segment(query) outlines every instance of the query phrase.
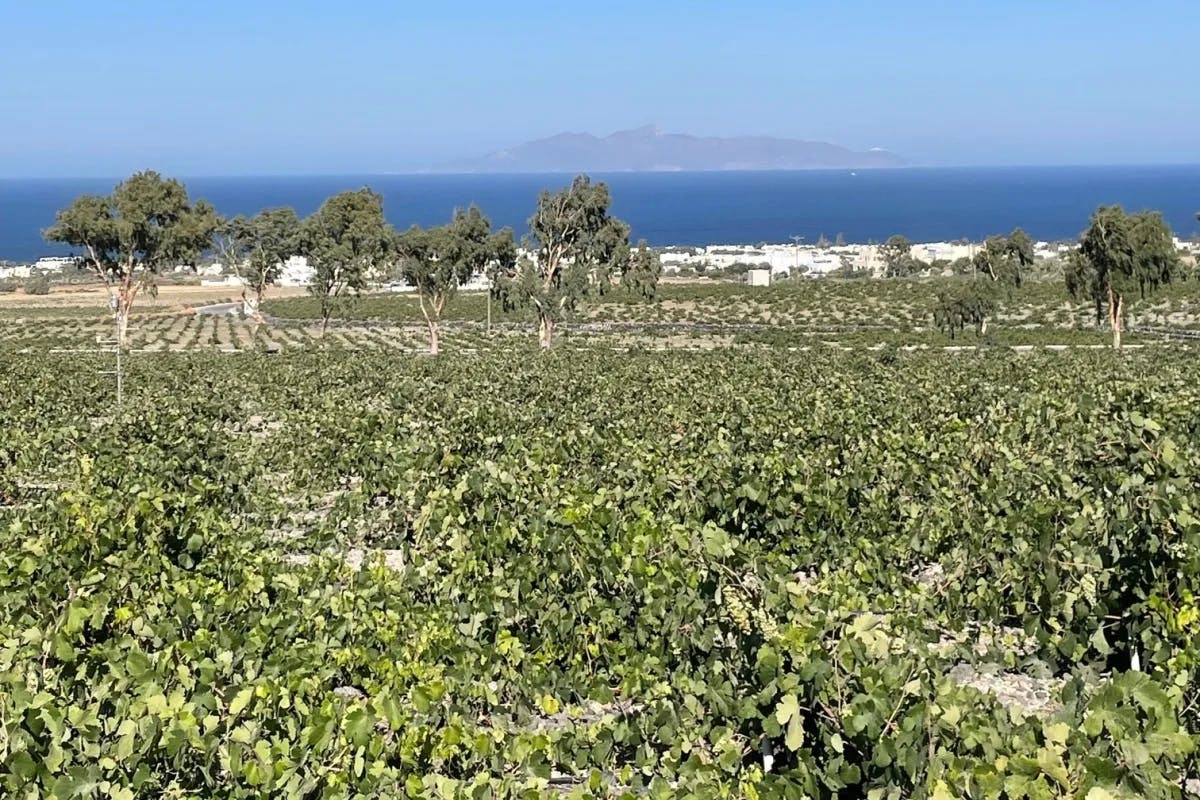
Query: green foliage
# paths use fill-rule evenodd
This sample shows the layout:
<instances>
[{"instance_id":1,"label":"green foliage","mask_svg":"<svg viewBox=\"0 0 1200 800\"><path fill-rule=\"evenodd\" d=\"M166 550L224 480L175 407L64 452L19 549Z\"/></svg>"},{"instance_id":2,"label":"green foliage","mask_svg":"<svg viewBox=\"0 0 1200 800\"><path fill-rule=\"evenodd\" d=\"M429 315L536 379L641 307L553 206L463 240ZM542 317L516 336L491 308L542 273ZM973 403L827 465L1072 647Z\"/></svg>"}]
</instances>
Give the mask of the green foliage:
<instances>
[{"instance_id":1,"label":"green foliage","mask_svg":"<svg viewBox=\"0 0 1200 800\"><path fill-rule=\"evenodd\" d=\"M314 271L308 291L320 301L323 331L335 312L342 307L344 299L364 289L369 279L377 275L387 263L390 254L393 232L383 216L382 196L366 188L355 191L344 192L327 199L314 214L304 220L301 230L302 249Z\"/></svg>"},{"instance_id":2,"label":"green foliage","mask_svg":"<svg viewBox=\"0 0 1200 800\"><path fill-rule=\"evenodd\" d=\"M624 325L685 329L742 336L747 326L755 326L755 337L788 338L791 345L828 339L871 344L880 341L881 336L897 344L951 344L940 335L928 336L939 294L961 292L964 282L962 276L929 279L845 280L831 278L753 288L724 282L659 282L653 302L646 302L624 291L609 292L581 307L570 322L574 329ZM1091 305L1064 302L1061 280L1023 280L1021 287L999 294L1003 302L988 319L988 332L1001 334L1011 344L1104 343L1098 334ZM1127 307L1131 325L1200 328L1200 283L1173 283L1146 299L1133 298ZM416 296L391 293L364 295L348 313L351 318L379 324L425 323ZM487 320L488 298L482 293L460 293L442 319L462 331ZM320 318L320 305L312 298L269 300L264 307L273 316L298 321ZM533 309L524 306L504 308L492 306L496 324L523 327L536 320Z\"/></svg>"},{"instance_id":3,"label":"green foliage","mask_svg":"<svg viewBox=\"0 0 1200 800\"><path fill-rule=\"evenodd\" d=\"M25 294L42 296L50 294L51 286L49 279L43 274L39 273L24 280L21 285L22 290Z\"/></svg>"},{"instance_id":4,"label":"green foliage","mask_svg":"<svg viewBox=\"0 0 1200 800\"><path fill-rule=\"evenodd\" d=\"M476 275L490 274L511 269L515 259L515 246L509 228L493 235L490 221L475 205L466 210L457 210L449 224L424 230L416 226L396 236L394 246L399 259L399 275L417 290L419 305L429 329L430 353L438 353L438 325L446 304L460 286Z\"/></svg>"},{"instance_id":5,"label":"green foliage","mask_svg":"<svg viewBox=\"0 0 1200 800\"><path fill-rule=\"evenodd\" d=\"M539 342L542 348L550 348L555 328L585 297L604 294L613 276L623 273L630 261L629 226L609 214L610 198L607 184L593 184L587 176L581 175L574 179L571 186L556 193L545 191L539 196L536 211L529 221L530 229L527 245L535 257L519 260L512 269L498 273L495 291L506 307L529 306L537 313Z\"/></svg>"},{"instance_id":6,"label":"green foliage","mask_svg":"<svg viewBox=\"0 0 1200 800\"><path fill-rule=\"evenodd\" d=\"M181 266L194 266L196 259L208 248L219 221L214 209L204 201L191 202L184 186L175 179L166 179L154 171L138 172L118 185L110 195L82 195L57 213L55 223L44 232L46 239L79 249L83 260L99 278L116 287L119 304L117 311L121 322L120 339L124 339L125 324L140 287L153 287L154 277L165 269Z\"/></svg>"},{"instance_id":7,"label":"green foliage","mask_svg":"<svg viewBox=\"0 0 1200 800\"><path fill-rule=\"evenodd\" d=\"M934 322L939 329L950 334L952 339L968 325L974 325L980 334L985 333L988 318L996 312L1006 300L1012 300L1013 292L1023 284L1024 272L1034 263L1033 240L1018 227L1009 236L990 236L971 260L959 259L953 270L957 274L965 274L969 268L973 278L971 282L951 292L939 292L937 306L934 311Z\"/></svg>"},{"instance_id":8,"label":"green foliage","mask_svg":"<svg viewBox=\"0 0 1200 800\"><path fill-rule=\"evenodd\" d=\"M986 318L993 313L997 306L996 289L991 283L976 279L965 283L954 290L945 290L938 293L938 301L933 313L934 324L940 330L948 334L953 339L968 326L974 326L980 335L984 332Z\"/></svg>"},{"instance_id":9,"label":"green foliage","mask_svg":"<svg viewBox=\"0 0 1200 800\"><path fill-rule=\"evenodd\" d=\"M555 797L803 797L1030 798L1178 797L1181 778L1194 772L1200 681L1200 525L1193 488L1200 479L1199 395L1191 352L1010 354L680 353L557 352L536 360L519 348L476 358L398 362L393 354L315 352L284 356L149 356L132 360L125 410L83 420L78 411L105 391L97 357L0 356L0 709L0 794L12 797ZM962 676L969 673L1040 687L1024 706Z\"/></svg>"},{"instance_id":10,"label":"green foliage","mask_svg":"<svg viewBox=\"0 0 1200 800\"><path fill-rule=\"evenodd\" d=\"M1114 346L1119 347L1128 301L1135 297L1144 297L1171 282L1173 273L1178 269L1179 259L1169 227L1158 212L1139 212L1127 215L1119 206L1102 206L1093 214L1090 226L1081 239L1079 248L1068 263L1065 278L1068 291L1074 298L1091 301L1098 323L1106 312L1113 334Z\"/></svg>"},{"instance_id":11,"label":"green foliage","mask_svg":"<svg viewBox=\"0 0 1200 800\"><path fill-rule=\"evenodd\" d=\"M879 246L879 252L884 265L884 276L889 278L908 277L920 271L925 265L911 254L913 243L905 236L897 234L892 236L883 244Z\"/></svg>"},{"instance_id":12,"label":"green foliage","mask_svg":"<svg viewBox=\"0 0 1200 800\"><path fill-rule=\"evenodd\" d=\"M972 260L972 265L975 271L1002 287L1019 287L1022 282L1023 274L1022 270L1032 265L1034 259L1032 239L1018 227L1009 236L993 236L988 238Z\"/></svg>"},{"instance_id":13,"label":"green foliage","mask_svg":"<svg viewBox=\"0 0 1200 800\"><path fill-rule=\"evenodd\" d=\"M217 251L226 266L234 269L253 295L253 307L256 312L267 286L274 284L288 259L302 251L301 224L293 208L287 207L265 209L252 217L237 216L223 223L217 238Z\"/></svg>"},{"instance_id":14,"label":"green foliage","mask_svg":"<svg viewBox=\"0 0 1200 800\"><path fill-rule=\"evenodd\" d=\"M657 253L650 248L645 241L640 240L628 263L622 270L620 280L621 286L633 296L648 300L654 300L659 280L662 274L661 260Z\"/></svg>"}]
</instances>

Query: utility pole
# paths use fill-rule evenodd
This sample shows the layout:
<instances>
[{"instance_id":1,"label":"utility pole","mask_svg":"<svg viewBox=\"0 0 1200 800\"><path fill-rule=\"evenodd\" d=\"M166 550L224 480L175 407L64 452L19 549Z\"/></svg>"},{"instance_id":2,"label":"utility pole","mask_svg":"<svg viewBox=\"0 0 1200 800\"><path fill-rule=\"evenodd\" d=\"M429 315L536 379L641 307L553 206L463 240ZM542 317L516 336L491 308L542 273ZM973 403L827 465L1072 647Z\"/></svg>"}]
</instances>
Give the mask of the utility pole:
<instances>
[{"instance_id":1,"label":"utility pole","mask_svg":"<svg viewBox=\"0 0 1200 800\"><path fill-rule=\"evenodd\" d=\"M116 369L112 371L104 371L99 374L114 374L116 378L116 398L118 411L123 407L123 373L122 344L120 339L121 321L121 308L119 296L110 295L110 307L113 311L115 333L112 345L116 360ZM100 347L98 352L106 352L105 342L97 340Z\"/></svg>"},{"instance_id":2,"label":"utility pole","mask_svg":"<svg viewBox=\"0 0 1200 800\"><path fill-rule=\"evenodd\" d=\"M794 244L794 257L795 261L794 266L794 271L797 276L799 275L799 253L800 243L804 240L805 236L794 235L790 237Z\"/></svg>"},{"instance_id":3,"label":"utility pole","mask_svg":"<svg viewBox=\"0 0 1200 800\"><path fill-rule=\"evenodd\" d=\"M122 343L120 339L120 322L121 318L120 311L120 298L114 294L111 303L114 312L116 363L116 382L117 406L119 411L123 404L123 384Z\"/></svg>"}]
</instances>

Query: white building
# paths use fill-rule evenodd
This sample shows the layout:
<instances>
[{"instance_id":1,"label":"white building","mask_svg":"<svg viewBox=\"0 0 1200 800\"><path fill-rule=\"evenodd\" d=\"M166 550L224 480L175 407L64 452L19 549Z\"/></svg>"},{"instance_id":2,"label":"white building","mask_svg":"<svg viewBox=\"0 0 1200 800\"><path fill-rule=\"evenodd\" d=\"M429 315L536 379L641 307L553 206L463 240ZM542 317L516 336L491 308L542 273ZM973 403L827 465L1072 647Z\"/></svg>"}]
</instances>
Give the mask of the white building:
<instances>
[{"instance_id":1,"label":"white building","mask_svg":"<svg viewBox=\"0 0 1200 800\"><path fill-rule=\"evenodd\" d=\"M463 291L487 291L491 288L491 283L488 277L484 274L476 273L471 276L469 280L460 287Z\"/></svg>"},{"instance_id":2,"label":"white building","mask_svg":"<svg viewBox=\"0 0 1200 800\"><path fill-rule=\"evenodd\" d=\"M0 267L0 280L6 280L26 278L30 277L31 273L31 267L27 265L16 265L18 266Z\"/></svg>"},{"instance_id":3,"label":"white building","mask_svg":"<svg viewBox=\"0 0 1200 800\"><path fill-rule=\"evenodd\" d=\"M953 262L961 258L972 258L978 246L972 243L935 242L927 243L913 244L912 256L928 263L932 263L939 260Z\"/></svg>"},{"instance_id":4,"label":"white building","mask_svg":"<svg viewBox=\"0 0 1200 800\"><path fill-rule=\"evenodd\" d=\"M748 286L769 286L771 282L772 270L765 268L756 268L750 270L746 273Z\"/></svg>"},{"instance_id":5,"label":"white building","mask_svg":"<svg viewBox=\"0 0 1200 800\"><path fill-rule=\"evenodd\" d=\"M223 286L240 288L244 286L244 282L240 277L233 275L220 278L209 278L201 279L200 285L208 287Z\"/></svg>"},{"instance_id":6,"label":"white building","mask_svg":"<svg viewBox=\"0 0 1200 800\"><path fill-rule=\"evenodd\" d=\"M769 268L773 276L797 274L817 277L831 274L842 269L844 264L853 270L878 275L883 273L884 263L879 244L850 244L819 248L813 245L781 244L746 245L733 244L702 247L678 247L665 249L661 255L664 272L670 274L685 270L721 270L737 263ZM978 242L926 242L912 244L911 256L927 263L942 262L952 263L963 258L971 259L983 245ZM1077 244L1052 244L1037 241L1034 245L1034 257L1040 260L1065 257ZM1176 245L1186 250L1190 243L1178 241ZM1199 253L1200 245L1193 245Z\"/></svg>"},{"instance_id":7,"label":"white building","mask_svg":"<svg viewBox=\"0 0 1200 800\"><path fill-rule=\"evenodd\" d=\"M284 286L303 286L309 284L312 278L314 271L304 256L292 256L285 262L277 283Z\"/></svg>"},{"instance_id":8,"label":"white building","mask_svg":"<svg viewBox=\"0 0 1200 800\"><path fill-rule=\"evenodd\" d=\"M32 265L32 269L45 272L58 272L75 266L78 260L72 257L43 257Z\"/></svg>"}]
</instances>

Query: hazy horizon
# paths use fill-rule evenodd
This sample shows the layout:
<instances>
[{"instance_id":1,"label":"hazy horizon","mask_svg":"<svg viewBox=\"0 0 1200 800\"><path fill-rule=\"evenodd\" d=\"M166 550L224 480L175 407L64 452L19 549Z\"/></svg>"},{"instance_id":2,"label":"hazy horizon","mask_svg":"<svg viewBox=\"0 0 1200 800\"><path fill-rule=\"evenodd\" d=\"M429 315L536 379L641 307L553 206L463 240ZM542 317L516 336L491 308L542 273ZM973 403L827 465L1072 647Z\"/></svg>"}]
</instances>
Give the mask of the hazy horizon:
<instances>
[{"instance_id":1,"label":"hazy horizon","mask_svg":"<svg viewBox=\"0 0 1200 800\"><path fill-rule=\"evenodd\" d=\"M946 164L942 165L910 164L895 167L823 168L760 170L729 169L725 170L590 170L493 172L447 171L428 169L385 171L338 171L320 172L170 173L169 176L185 182L190 179L221 179L236 180L277 179L401 177L407 176L504 178L513 176L569 178L581 172L602 178L607 175L742 174L843 172L944 171L960 170L967 171L1015 171L1035 169L1060 170L1079 170L1139 168L1192 168L1200 166L1200 159L1188 162L1125 162L1057 164L1053 163L973 164ZM163 172L152 165L117 174L9 175L0 175L0 181L19 182L122 181L134 172L144 170Z\"/></svg>"},{"instance_id":2,"label":"hazy horizon","mask_svg":"<svg viewBox=\"0 0 1200 800\"><path fill-rule=\"evenodd\" d=\"M181 176L419 174L446 162L475 157L570 130L603 135L652 123L670 132L725 137L749 135L828 142L859 151L880 147L922 167L1191 164L1200 162L1200 145L1191 134L1200 122L1200 105L1190 102L1192 72L1180 54L1192 51L1191 5L1173 0L1102 8L1084 0L1047 4L1026 0L964 4L919 0L901 6L830 7L828 3L757 0L726 8L669 0L651 6L624 0L593 8L522 0L503 6L471 0L447 8L362 0L351 7L273 0L247 5L221 0L195 7L130 0L117 11L79 0L67 0L52 7L17 4L6 10L6 48L0 52L0 70L16 79L0 84L0 177L118 177L146 167Z\"/></svg>"}]
</instances>

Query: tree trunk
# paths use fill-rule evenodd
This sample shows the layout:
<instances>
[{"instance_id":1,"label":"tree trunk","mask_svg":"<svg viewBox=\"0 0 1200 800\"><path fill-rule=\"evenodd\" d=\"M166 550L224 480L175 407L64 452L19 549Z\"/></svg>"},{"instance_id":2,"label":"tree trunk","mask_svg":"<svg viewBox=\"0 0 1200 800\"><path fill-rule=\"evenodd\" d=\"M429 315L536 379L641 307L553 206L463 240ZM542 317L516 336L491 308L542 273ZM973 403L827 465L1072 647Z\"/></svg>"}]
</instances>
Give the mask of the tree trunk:
<instances>
[{"instance_id":1,"label":"tree trunk","mask_svg":"<svg viewBox=\"0 0 1200 800\"><path fill-rule=\"evenodd\" d=\"M136 292L136 286L131 283L127 283L119 288L117 298L116 320L117 334L117 346L121 348L127 348L127 333L129 316Z\"/></svg>"},{"instance_id":2,"label":"tree trunk","mask_svg":"<svg viewBox=\"0 0 1200 800\"><path fill-rule=\"evenodd\" d=\"M1120 349L1122 345L1121 343L1123 304L1123 296L1114 293L1110 287L1109 293L1110 301L1109 305L1111 326L1113 337L1113 345L1114 349Z\"/></svg>"},{"instance_id":3,"label":"tree trunk","mask_svg":"<svg viewBox=\"0 0 1200 800\"><path fill-rule=\"evenodd\" d=\"M437 320L431 318L427 320L429 335L429 354L435 356L439 354L439 329Z\"/></svg>"},{"instance_id":4,"label":"tree trunk","mask_svg":"<svg viewBox=\"0 0 1200 800\"><path fill-rule=\"evenodd\" d=\"M323 308L322 313L321 335L323 338L326 333L331 316L331 309Z\"/></svg>"},{"instance_id":5,"label":"tree trunk","mask_svg":"<svg viewBox=\"0 0 1200 800\"><path fill-rule=\"evenodd\" d=\"M128 308L122 303L116 314L117 340L117 346L123 349L127 347Z\"/></svg>"},{"instance_id":6,"label":"tree trunk","mask_svg":"<svg viewBox=\"0 0 1200 800\"><path fill-rule=\"evenodd\" d=\"M243 290L243 315L253 318L257 322L262 323L261 307L262 297L262 290L258 289L252 297Z\"/></svg>"},{"instance_id":7,"label":"tree trunk","mask_svg":"<svg viewBox=\"0 0 1200 800\"><path fill-rule=\"evenodd\" d=\"M418 299L420 308L427 323L429 338L429 354L436 356L439 351L439 326L440 314L445 302L445 296L435 294L427 300L425 294L418 290Z\"/></svg>"},{"instance_id":8,"label":"tree trunk","mask_svg":"<svg viewBox=\"0 0 1200 800\"><path fill-rule=\"evenodd\" d=\"M547 316L540 314L538 333L540 347L546 351L551 347L555 325L554 321Z\"/></svg>"}]
</instances>

